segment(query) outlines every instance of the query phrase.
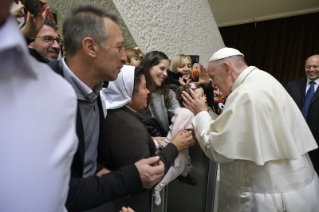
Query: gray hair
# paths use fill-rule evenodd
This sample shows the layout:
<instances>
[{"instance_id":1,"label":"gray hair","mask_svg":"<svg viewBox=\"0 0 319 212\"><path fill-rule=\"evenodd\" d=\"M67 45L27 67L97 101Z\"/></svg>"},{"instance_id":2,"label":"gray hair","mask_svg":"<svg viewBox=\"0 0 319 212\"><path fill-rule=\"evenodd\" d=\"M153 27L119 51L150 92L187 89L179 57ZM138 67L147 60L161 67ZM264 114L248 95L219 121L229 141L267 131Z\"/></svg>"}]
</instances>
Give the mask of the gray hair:
<instances>
[{"instance_id":1,"label":"gray hair","mask_svg":"<svg viewBox=\"0 0 319 212\"><path fill-rule=\"evenodd\" d=\"M82 47L82 40L86 37L90 37L100 45L98 46L104 47L104 43L107 38L109 33L104 24L103 18L108 18L119 24L120 20L119 15L113 12L107 10L100 6L88 3L80 4L78 7L74 8L65 20L63 24L63 28L64 42L66 51L68 56L74 56Z\"/></svg>"}]
</instances>

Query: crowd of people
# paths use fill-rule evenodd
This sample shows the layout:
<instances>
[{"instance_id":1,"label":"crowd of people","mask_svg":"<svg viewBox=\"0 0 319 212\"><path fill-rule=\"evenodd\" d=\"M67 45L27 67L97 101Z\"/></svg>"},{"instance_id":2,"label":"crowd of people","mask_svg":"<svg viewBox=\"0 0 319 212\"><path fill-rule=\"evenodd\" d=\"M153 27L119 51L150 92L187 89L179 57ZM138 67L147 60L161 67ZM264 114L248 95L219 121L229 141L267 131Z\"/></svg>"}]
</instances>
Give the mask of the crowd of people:
<instances>
[{"instance_id":1,"label":"crowd of people","mask_svg":"<svg viewBox=\"0 0 319 212\"><path fill-rule=\"evenodd\" d=\"M167 184L175 179L192 186L198 183L190 173L192 167L188 149L198 142L205 155L219 164L214 211L319 211L318 146L318 111L319 55L310 56L305 64L307 78L290 82L285 89L275 78L253 66L248 66L241 51L231 48L223 48L214 53L209 61L207 68L201 63L198 82L191 82L192 62L190 55L178 54L171 59L162 51L152 51L145 53L138 47L124 49L124 40L119 27L120 17L115 13L93 4L80 4L72 10L63 22L63 38L51 15L49 7L41 7L36 16L28 13L26 22L19 31L14 15L18 17L25 2L16 0L11 15L9 10L12 0L4 0L0 15L0 61L2 68L0 75L1 100L1 159L0 168L3 172L0 178L0 211L83 211L95 208L107 202L112 202L115 211L151 211L153 198L156 205L161 205L161 191ZM40 0L42 6L46 5L46 0Z\"/></svg>"}]
</instances>

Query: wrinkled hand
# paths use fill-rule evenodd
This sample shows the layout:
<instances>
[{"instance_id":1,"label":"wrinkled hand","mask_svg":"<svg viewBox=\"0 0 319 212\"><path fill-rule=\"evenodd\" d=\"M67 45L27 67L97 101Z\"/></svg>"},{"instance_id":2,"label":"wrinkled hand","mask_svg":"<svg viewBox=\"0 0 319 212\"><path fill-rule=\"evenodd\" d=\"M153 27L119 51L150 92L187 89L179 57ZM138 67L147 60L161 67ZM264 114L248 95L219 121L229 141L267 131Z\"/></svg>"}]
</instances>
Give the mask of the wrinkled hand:
<instances>
[{"instance_id":1,"label":"wrinkled hand","mask_svg":"<svg viewBox=\"0 0 319 212\"><path fill-rule=\"evenodd\" d=\"M14 3L12 8L11 10L11 14L16 17L18 17L16 18L22 17L24 16L24 12L21 10L25 7L24 6L20 1L18 3Z\"/></svg>"},{"instance_id":2,"label":"wrinkled hand","mask_svg":"<svg viewBox=\"0 0 319 212\"><path fill-rule=\"evenodd\" d=\"M191 96L187 93L184 91L182 92L183 104L186 108L190 110L196 115L200 112L203 111L208 111L208 109L207 104L203 101L201 100L199 96L197 97L193 91L192 89L189 89Z\"/></svg>"},{"instance_id":3,"label":"wrinkled hand","mask_svg":"<svg viewBox=\"0 0 319 212\"><path fill-rule=\"evenodd\" d=\"M42 14L42 10L43 6L47 3L45 0L40 0L41 4L41 6L36 17L34 17L34 15L29 12L28 11L28 15L27 20L25 25L21 30L22 34L26 37L30 39L34 38L42 27L48 14L51 14L50 8L48 6Z\"/></svg>"},{"instance_id":4,"label":"wrinkled hand","mask_svg":"<svg viewBox=\"0 0 319 212\"><path fill-rule=\"evenodd\" d=\"M206 67L202 64L200 62L199 66L200 64L200 69L199 80L198 84L201 84L206 86L210 84L210 76L209 78L208 73Z\"/></svg>"},{"instance_id":5,"label":"wrinkled hand","mask_svg":"<svg viewBox=\"0 0 319 212\"><path fill-rule=\"evenodd\" d=\"M101 177L101 176L110 172L112 172L104 167L100 170L100 171L95 174L97 176Z\"/></svg>"},{"instance_id":6,"label":"wrinkled hand","mask_svg":"<svg viewBox=\"0 0 319 212\"><path fill-rule=\"evenodd\" d=\"M165 137L152 137L153 140L156 140L159 145L162 150L163 148L163 141L167 138Z\"/></svg>"},{"instance_id":7,"label":"wrinkled hand","mask_svg":"<svg viewBox=\"0 0 319 212\"><path fill-rule=\"evenodd\" d=\"M144 189L149 189L151 188L160 181L164 175L164 165L162 161L159 160L161 159L157 156L158 157L151 157L147 159L143 159L135 163L135 165L137 168L140 175L141 181Z\"/></svg>"},{"instance_id":8,"label":"wrinkled hand","mask_svg":"<svg viewBox=\"0 0 319 212\"><path fill-rule=\"evenodd\" d=\"M178 151L184 150L185 149L195 144L196 142L197 141L193 138L192 131L181 130L172 138L171 143L173 144L177 147Z\"/></svg>"},{"instance_id":9,"label":"wrinkled hand","mask_svg":"<svg viewBox=\"0 0 319 212\"><path fill-rule=\"evenodd\" d=\"M134 212L134 210L132 210L129 206L128 208L124 207L123 206L120 212Z\"/></svg>"}]
</instances>

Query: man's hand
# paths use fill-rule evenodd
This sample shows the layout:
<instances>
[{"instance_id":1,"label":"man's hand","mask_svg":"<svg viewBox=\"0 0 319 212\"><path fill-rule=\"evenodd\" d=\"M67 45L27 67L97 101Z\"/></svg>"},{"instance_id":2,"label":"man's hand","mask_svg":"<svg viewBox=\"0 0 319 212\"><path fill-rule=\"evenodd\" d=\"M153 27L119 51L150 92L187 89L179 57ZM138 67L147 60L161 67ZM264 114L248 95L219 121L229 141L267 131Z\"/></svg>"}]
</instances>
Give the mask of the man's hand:
<instances>
[{"instance_id":1,"label":"man's hand","mask_svg":"<svg viewBox=\"0 0 319 212\"><path fill-rule=\"evenodd\" d=\"M171 143L173 144L177 147L178 151L184 150L185 149L195 144L196 142L192 134L192 131L181 130L172 138Z\"/></svg>"},{"instance_id":2,"label":"man's hand","mask_svg":"<svg viewBox=\"0 0 319 212\"><path fill-rule=\"evenodd\" d=\"M208 86L210 83L210 76L209 78L208 73L206 67L202 64L200 62L199 66L200 64L200 69L199 80L198 84L205 85L203 86Z\"/></svg>"},{"instance_id":3,"label":"man's hand","mask_svg":"<svg viewBox=\"0 0 319 212\"><path fill-rule=\"evenodd\" d=\"M147 159L143 159L135 163L135 165L137 168L142 182L143 188L148 189L152 188L152 187L160 181L164 175L164 167L165 169L163 162L161 162L159 157L158 156L156 157L151 157Z\"/></svg>"},{"instance_id":4,"label":"man's hand","mask_svg":"<svg viewBox=\"0 0 319 212\"><path fill-rule=\"evenodd\" d=\"M111 171L107 169L104 167L94 175L101 177L101 176L110 172L111 172Z\"/></svg>"},{"instance_id":5,"label":"man's hand","mask_svg":"<svg viewBox=\"0 0 319 212\"><path fill-rule=\"evenodd\" d=\"M192 89L189 89L191 96L189 96L189 94L184 91L182 91L183 104L186 108L190 110L196 115L200 112L203 111L208 111L208 109L207 104L203 101L201 100L199 96L197 98L196 96Z\"/></svg>"},{"instance_id":6,"label":"man's hand","mask_svg":"<svg viewBox=\"0 0 319 212\"><path fill-rule=\"evenodd\" d=\"M22 34L26 37L30 39L34 38L42 27L48 14L52 13L51 12L49 7L48 6L42 14L42 10L43 6L47 3L45 0L40 0L41 4L41 6L36 17L29 12L28 13L26 24L21 30Z\"/></svg>"},{"instance_id":7,"label":"man's hand","mask_svg":"<svg viewBox=\"0 0 319 212\"><path fill-rule=\"evenodd\" d=\"M134 212L130 207L126 208L127 207L122 207L121 211L119 212Z\"/></svg>"}]
</instances>

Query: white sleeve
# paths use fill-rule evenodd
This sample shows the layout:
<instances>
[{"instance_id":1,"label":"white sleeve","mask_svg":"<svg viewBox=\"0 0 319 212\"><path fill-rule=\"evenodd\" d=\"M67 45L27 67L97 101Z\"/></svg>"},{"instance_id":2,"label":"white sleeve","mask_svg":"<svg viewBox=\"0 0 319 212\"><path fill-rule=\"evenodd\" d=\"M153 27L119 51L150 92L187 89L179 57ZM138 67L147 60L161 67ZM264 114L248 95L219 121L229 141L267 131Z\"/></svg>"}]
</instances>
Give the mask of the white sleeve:
<instances>
[{"instance_id":1,"label":"white sleeve","mask_svg":"<svg viewBox=\"0 0 319 212\"><path fill-rule=\"evenodd\" d=\"M192 122L193 123L195 135L201 148L204 152L206 156L215 161L221 163L228 163L233 161L233 160L226 157L225 157L214 150L214 147L210 145L210 135L211 131L210 127L211 125L214 121L208 112L203 111L203 112L198 113L195 117Z\"/></svg>"}]
</instances>

